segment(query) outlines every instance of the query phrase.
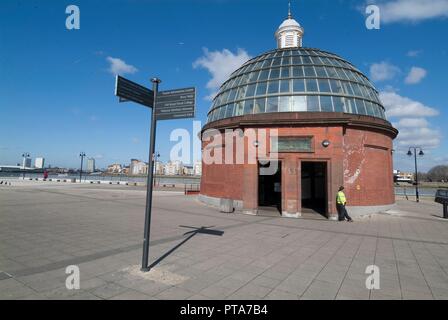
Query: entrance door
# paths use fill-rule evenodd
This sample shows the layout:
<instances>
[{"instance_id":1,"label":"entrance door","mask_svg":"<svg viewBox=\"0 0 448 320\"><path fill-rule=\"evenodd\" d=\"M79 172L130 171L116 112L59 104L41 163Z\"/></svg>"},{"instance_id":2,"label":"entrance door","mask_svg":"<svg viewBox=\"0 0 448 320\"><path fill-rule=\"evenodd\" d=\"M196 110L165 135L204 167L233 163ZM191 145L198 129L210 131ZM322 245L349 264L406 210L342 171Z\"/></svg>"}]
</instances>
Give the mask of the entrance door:
<instances>
[{"instance_id":1,"label":"entrance door","mask_svg":"<svg viewBox=\"0 0 448 320\"><path fill-rule=\"evenodd\" d=\"M273 209L281 213L281 201L282 197L281 188L281 162L277 162L277 170L274 174L266 175L261 175L259 170L258 183L258 201L259 207L265 207L263 209ZM271 162L266 164L259 164L259 169L271 167ZM268 169L263 171L269 171Z\"/></svg>"},{"instance_id":2,"label":"entrance door","mask_svg":"<svg viewBox=\"0 0 448 320\"><path fill-rule=\"evenodd\" d=\"M327 179L326 175L327 171L327 166L325 162L301 162L301 188L302 210L305 212L316 212L326 217L327 205Z\"/></svg>"}]
</instances>

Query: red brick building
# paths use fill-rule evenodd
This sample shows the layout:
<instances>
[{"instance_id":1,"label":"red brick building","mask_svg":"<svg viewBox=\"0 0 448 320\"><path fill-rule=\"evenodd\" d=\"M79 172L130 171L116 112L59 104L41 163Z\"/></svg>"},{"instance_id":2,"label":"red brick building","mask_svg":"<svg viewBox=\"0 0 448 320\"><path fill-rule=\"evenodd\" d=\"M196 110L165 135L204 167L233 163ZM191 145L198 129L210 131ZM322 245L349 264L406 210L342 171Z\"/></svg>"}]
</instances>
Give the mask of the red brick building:
<instances>
[{"instance_id":1,"label":"red brick building","mask_svg":"<svg viewBox=\"0 0 448 320\"><path fill-rule=\"evenodd\" d=\"M231 75L221 87L208 114L207 124L202 128L203 142L203 160L206 152L220 161L203 161L200 199L205 203L218 206L223 199L231 199L235 208L254 214L272 207L285 217L298 217L305 212L317 212L329 218L336 218L335 198L339 187L343 184L348 201L347 206L351 214L373 213L386 208L394 203L392 152L392 142L399 132L386 120L384 108L373 85L357 68L337 55L317 49L302 48L303 28L289 15L276 32L278 48L260 55L248 61ZM238 130L244 137L244 162L227 161L229 157L224 150L227 146L224 137L226 130ZM257 153L256 161L249 161L249 152L255 149L266 151ZM270 166L279 167L273 174L264 175L264 169ZM232 161L238 156L237 147L233 145ZM256 137L251 139L255 131Z\"/></svg>"}]
</instances>

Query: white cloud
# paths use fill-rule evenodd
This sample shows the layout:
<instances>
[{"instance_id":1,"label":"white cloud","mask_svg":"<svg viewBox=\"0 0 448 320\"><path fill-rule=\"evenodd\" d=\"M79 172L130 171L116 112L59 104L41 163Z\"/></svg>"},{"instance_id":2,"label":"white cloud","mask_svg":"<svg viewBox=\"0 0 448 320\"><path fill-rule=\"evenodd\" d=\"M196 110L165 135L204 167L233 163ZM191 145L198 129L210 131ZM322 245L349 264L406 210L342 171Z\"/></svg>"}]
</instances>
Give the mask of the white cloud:
<instances>
[{"instance_id":1,"label":"white cloud","mask_svg":"<svg viewBox=\"0 0 448 320\"><path fill-rule=\"evenodd\" d=\"M438 163L448 163L448 156L437 156L433 158L434 161Z\"/></svg>"},{"instance_id":2,"label":"white cloud","mask_svg":"<svg viewBox=\"0 0 448 320\"><path fill-rule=\"evenodd\" d=\"M133 144L138 144L140 140L136 137L134 137L131 139Z\"/></svg>"},{"instance_id":3,"label":"white cloud","mask_svg":"<svg viewBox=\"0 0 448 320\"><path fill-rule=\"evenodd\" d=\"M212 92L208 98L212 99L223 82L227 80L231 73L240 67L245 62L251 58L247 52L243 49L238 49L236 53L232 53L229 49L224 49L221 51L209 51L206 47L204 50L204 55L196 60L193 64L193 68L204 68L210 73L212 77L207 84L207 88Z\"/></svg>"},{"instance_id":4,"label":"white cloud","mask_svg":"<svg viewBox=\"0 0 448 320\"><path fill-rule=\"evenodd\" d=\"M418 57L421 53L423 51L419 50L412 50L408 51L406 55L409 57Z\"/></svg>"},{"instance_id":5,"label":"white cloud","mask_svg":"<svg viewBox=\"0 0 448 320\"><path fill-rule=\"evenodd\" d=\"M448 18L448 0L394 0L392 1L382 1L378 4L381 11L381 21L385 23L404 22L417 22L434 18Z\"/></svg>"},{"instance_id":6,"label":"white cloud","mask_svg":"<svg viewBox=\"0 0 448 320\"><path fill-rule=\"evenodd\" d=\"M403 118L399 120L399 122L395 125L398 127L410 128L421 127L426 127L429 125L428 121L424 118Z\"/></svg>"},{"instance_id":7,"label":"white cloud","mask_svg":"<svg viewBox=\"0 0 448 320\"><path fill-rule=\"evenodd\" d=\"M109 56L105 59L110 63L109 72L115 75L133 74L134 73L138 71L139 70L135 67L126 63L126 62L118 58L114 58Z\"/></svg>"},{"instance_id":8,"label":"white cloud","mask_svg":"<svg viewBox=\"0 0 448 320\"><path fill-rule=\"evenodd\" d=\"M406 147L409 146L416 145L420 146L424 148L435 148L440 145L441 135L440 131L437 129L433 129L426 127L406 128L402 128L398 127L399 131L399 135L396 143L400 146Z\"/></svg>"},{"instance_id":9,"label":"white cloud","mask_svg":"<svg viewBox=\"0 0 448 320\"><path fill-rule=\"evenodd\" d=\"M399 134L394 143L397 149L407 148L412 145L418 145L424 148L434 148L439 147L442 135L438 128L432 128L430 124L425 117L435 116L439 114L437 110L422 103L400 95L393 91L382 92L380 92L380 98L386 109L386 115L389 117L394 117L398 119L398 122L394 122L393 126L399 130Z\"/></svg>"},{"instance_id":10,"label":"white cloud","mask_svg":"<svg viewBox=\"0 0 448 320\"><path fill-rule=\"evenodd\" d=\"M412 67L410 71L405 80L405 83L408 84L415 84L419 83L422 79L426 77L427 73L428 72L424 69L419 67Z\"/></svg>"},{"instance_id":11,"label":"white cloud","mask_svg":"<svg viewBox=\"0 0 448 320\"><path fill-rule=\"evenodd\" d=\"M400 74L400 69L397 67L385 61L383 61L379 63L375 63L370 66L370 75L372 80L375 81L381 81L390 80L394 78L399 72Z\"/></svg>"},{"instance_id":12,"label":"white cloud","mask_svg":"<svg viewBox=\"0 0 448 320\"><path fill-rule=\"evenodd\" d=\"M380 92L380 98L382 102L386 109L386 115L389 117L422 117L435 116L439 114L437 110L431 107L427 106L420 102L411 99L406 97L401 96L395 92L388 91L390 92Z\"/></svg>"}]
</instances>

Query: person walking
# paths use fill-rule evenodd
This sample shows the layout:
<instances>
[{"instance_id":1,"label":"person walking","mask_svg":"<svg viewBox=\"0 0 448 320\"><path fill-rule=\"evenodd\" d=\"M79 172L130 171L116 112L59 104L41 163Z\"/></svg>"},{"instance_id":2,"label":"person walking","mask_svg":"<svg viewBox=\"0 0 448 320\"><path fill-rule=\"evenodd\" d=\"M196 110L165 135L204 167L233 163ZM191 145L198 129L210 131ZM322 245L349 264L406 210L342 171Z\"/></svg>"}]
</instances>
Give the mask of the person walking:
<instances>
[{"instance_id":1,"label":"person walking","mask_svg":"<svg viewBox=\"0 0 448 320\"><path fill-rule=\"evenodd\" d=\"M345 221L346 218L348 222L353 222L352 218L349 216L345 207L346 205L346 197L343 191L345 187L341 186L338 191L336 200L336 204L338 213L338 220L341 221Z\"/></svg>"}]
</instances>

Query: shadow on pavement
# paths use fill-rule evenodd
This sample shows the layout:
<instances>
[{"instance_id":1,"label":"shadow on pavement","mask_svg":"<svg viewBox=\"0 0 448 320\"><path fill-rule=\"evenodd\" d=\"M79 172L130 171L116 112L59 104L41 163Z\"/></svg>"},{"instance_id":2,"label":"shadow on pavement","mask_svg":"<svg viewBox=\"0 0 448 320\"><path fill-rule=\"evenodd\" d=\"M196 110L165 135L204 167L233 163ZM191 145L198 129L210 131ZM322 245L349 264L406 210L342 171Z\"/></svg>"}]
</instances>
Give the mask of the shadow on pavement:
<instances>
[{"instance_id":1,"label":"shadow on pavement","mask_svg":"<svg viewBox=\"0 0 448 320\"><path fill-rule=\"evenodd\" d=\"M198 233L202 234L206 234L218 236L222 236L224 233L224 231L211 229L209 229L214 227L215 226L205 227L203 226L199 228L190 226L186 226L180 225L180 227L193 229L194 230L184 233L184 235L188 235L189 233L189 236L183 240L178 244L160 257L149 266L150 269L154 267L164 260L167 257Z\"/></svg>"}]
</instances>

